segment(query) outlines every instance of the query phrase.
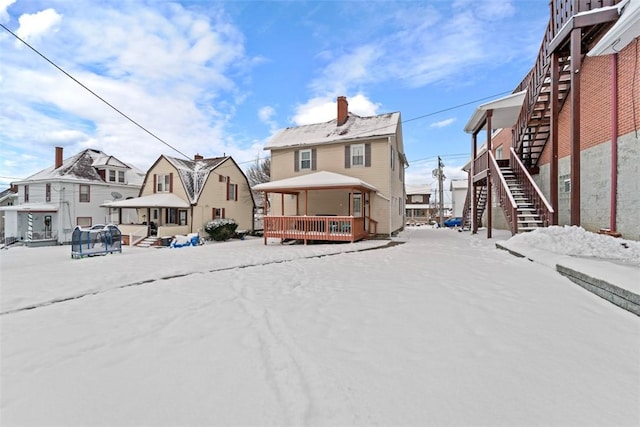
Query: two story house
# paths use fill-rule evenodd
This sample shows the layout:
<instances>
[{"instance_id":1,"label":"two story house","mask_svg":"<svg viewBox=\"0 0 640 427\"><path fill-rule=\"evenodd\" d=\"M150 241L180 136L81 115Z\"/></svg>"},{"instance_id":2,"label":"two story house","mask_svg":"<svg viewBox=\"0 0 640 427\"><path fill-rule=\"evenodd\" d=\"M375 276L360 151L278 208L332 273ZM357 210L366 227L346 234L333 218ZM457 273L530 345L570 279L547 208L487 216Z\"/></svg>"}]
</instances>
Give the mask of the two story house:
<instances>
[{"instance_id":1,"label":"two story house","mask_svg":"<svg viewBox=\"0 0 640 427\"><path fill-rule=\"evenodd\" d=\"M238 225L238 229L253 231L254 227L253 223L255 203L247 178L231 156L207 158L197 154L192 160L161 155L148 170L138 197L104 204L115 216L121 218L117 222L127 244L134 244L149 236L155 236L155 242L148 241L151 245L158 244L157 240L164 237L194 233L202 234L206 223L211 219L226 218L233 219ZM135 220L131 221L120 214L121 210L135 208L137 212Z\"/></svg>"},{"instance_id":2,"label":"two story house","mask_svg":"<svg viewBox=\"0 0 640 427\"><path fill-rule=\"evenodd\" d=\"M404 169L408 164L404 153L400 112L367 117L362 117L349 112L347 98L340 95L337 99L337 118L328 122L287 128L277 133L264 148L271 151L271 182L256 185L253 190L265 192L264 200L270 202L269 214L264 217L264 231L265 245L268 238L292 239L304 241L354 241L373 235L392 235L404 227L405 206Z\"/></svg>"},{"instance_id":3,"label":"two story house","mask_svg":"<svg viewBox=\"0 0 640 427\"><path fill-rule=\"evenodd\" d=\"M138 195L144 177L144 173L120 160L101 151L93 149L87 149L67 159L63 159L63 147L55 147L55 164L27 178L13 183L17 191L17 196L12 206L0 207L5 220L5 242L21 241L30 246L70 243L73 229L78 226L87 228L99 223L103 224L110 221L101 205L106 201L124 199Z\"/></svg>"},{"instance_id":4,"label":"two story house","mask_svg":"<svg viewBox=\"0 0 640 427\"><path fill-rule=\"evenodd\" d=\"M433 209L430 204L431 191L430 186L424 185L420 186L407 186L406 191L406 220L408 225L420 225L429 224L432 219Z\"/></svg>"}]
</instances>

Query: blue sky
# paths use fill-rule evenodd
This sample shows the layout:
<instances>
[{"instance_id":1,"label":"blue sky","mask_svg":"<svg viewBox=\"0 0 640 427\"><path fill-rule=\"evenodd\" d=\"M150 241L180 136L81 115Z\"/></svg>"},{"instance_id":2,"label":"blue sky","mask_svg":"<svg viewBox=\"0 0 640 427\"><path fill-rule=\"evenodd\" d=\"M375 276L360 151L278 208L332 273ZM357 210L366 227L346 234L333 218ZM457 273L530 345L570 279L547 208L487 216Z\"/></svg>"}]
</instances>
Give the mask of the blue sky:
<instances>
[{"instance_id":1,"label":"blue sky","mask_svg":"<svg viewBox=\"0 0 640 427\"><path fill-rule=\"evenodd\" d=\"M262 149L268 139L282 127L327 121L336 116L336 96L347 96L350 111L364 116L401 111L405 150L408 159L407 184L428 185L433 183L432 171L441 155L448 178L463 177L458 170L469 158L471 138L462 130L477 105L513 91L534 63L548 20L548 0L356 1L110 1L0 0L0 22L76 79L172 147L192 158L196 153L209 157L230 154L242 167L270 153ZM0 188L52 165L55 146L63 146L65 158L87 148L98 148L145 171L160 154L182 156L130 122L24 45L0 27Z\"/></svg>"}]
</instances>

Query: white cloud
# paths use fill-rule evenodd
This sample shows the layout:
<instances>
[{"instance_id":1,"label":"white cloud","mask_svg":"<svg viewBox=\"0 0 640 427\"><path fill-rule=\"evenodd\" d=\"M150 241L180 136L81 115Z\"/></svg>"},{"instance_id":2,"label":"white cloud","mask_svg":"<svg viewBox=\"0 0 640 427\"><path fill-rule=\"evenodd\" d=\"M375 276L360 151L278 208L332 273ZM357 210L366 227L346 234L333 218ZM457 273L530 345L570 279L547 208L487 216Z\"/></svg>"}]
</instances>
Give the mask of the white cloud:
<instances>
[{"instance_id":1,"label":"white cloud","mask_svg":"<svg viewBox=\"0 0 640 427\"><path fill-rule=\"evenodd\" d=\"M9 15L7 11L7 10L11 5L15 3L16 0L0 0L0 22L7 22L9 19Z\"/></svg>"},{"instance_id":2,"label":"white cloud","mask_svg":"<svg viewBox=\"0 0 640 427\"><path fill-rule=\"evenodd\" d=\"M273 107L269 106L265 106L265 107L260 108L258 112L258 116L261 122L268 124L272 122L272 117L273 117L275 113L275 109Z\"/></svg>"},{"instance_id":3,"label":"white cloud","mask_svg":"<svg viewBox=\"0 0 640 427\"><path fill-rule=\"evenodd\" d=\"M311 99L304 104L297 106L295 115L292 120L296 125L300 125L318 123L329 121L336 118L337 114L337 102L335 97L323 96L325 97L316 97ZM358 94L350 98L347 97L349 112L362 116L372 116L378 114L378 110L381 105L373 102L362 94Z\"/></svg>"},{"instance_id":4,"label":"white cloud","mask_svg":"<svg viewBox=\"0 0 640 427\"><path fill-rule=\"evenodd\" d=\"M56 27L62 20L62 16L53 9L51 8L32 14L24 14L20 16L18 21L20 25L16 32L19 37L26 41L30 41L37 40L52 29Z\"/></svg>"},{"instance_id":5,"label":"white cloud","mask_svg":"<svg viewBox=\"0 0 640 427\"><path fill-rule=\"evenodd\" d=\"M435 128L442 128L447 127L455 122L457 120L454 118L451 118L443 120L430 124L430 127Z\"/></svg>"}]
</instances>

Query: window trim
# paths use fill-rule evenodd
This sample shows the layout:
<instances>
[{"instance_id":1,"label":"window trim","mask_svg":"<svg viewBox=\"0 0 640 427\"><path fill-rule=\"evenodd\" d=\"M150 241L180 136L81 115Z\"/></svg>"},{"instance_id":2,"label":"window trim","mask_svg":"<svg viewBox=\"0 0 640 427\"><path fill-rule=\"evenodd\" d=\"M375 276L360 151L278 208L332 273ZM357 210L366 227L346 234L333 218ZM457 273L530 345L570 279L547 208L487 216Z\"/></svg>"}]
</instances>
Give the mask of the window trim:
<instances>
[{"instance_id":1,"label":"window trim","mask_svg":"<svg viewBox=\"0 0 640 427\"><path fill-rule=\"evenodd\" d=\"M45 186L45 200L46 202L50 202L51 200L51 185L50 183L46 183Z\"/></svg>"},{"instance_id":2,"label":"window trim","mask_svg":"<svg viewBox=\"0 0 640 427\"><path fill-rule=\"evenodd\" d=\"M27 203L29 202L29 186L28 184L24 186L24 202Z\"/></svg>"},{"instance_id":3,"label":"window trim","mask_svg":"<svg viewBox=\"0 0 640 427\"><path fill-rule=\"evenodd\" d=\"M351 144L350 147L350 155L349 157L350 161L350 167L355 168L365 167L365 145L366 144L363 143L359 144ZM362 159L362 163L360 164L354 164L354 157L361 157ZM357 150L355 149L361 149L361 155L356 155L353 153Z\"/></svg>"},{"instance_id":4,"label":"window trim","mask_svg":"<svg viewBox=\"0 0 640 427\"><path fill-rule=\"evenodd\" d=\"M312 158L313 158L311 149L303 149L299 150L299 170L311 170L312 168ZM308 159L304 159L304 154L308 154ZM309 162L307 167L304 166L305 162Z\"/></svg>"},{"instance_id":5,"label":"window trim","mask_svg":"<svg viewBox=\"0 0 640 427\"><path fill-rule=\"evenodd\" d=\"M79 184L79 203L90 203L91 199L90 194L90 185L86 184ZM84 199L83 194L83 189L85 189L86 187L86 200L82 200Z\"/></svg>"},{"instance_id":6,"label":"window trim","mask_svg":"<svg viewBox=\"0 0 640 427\"><path fill-rule=\"evenodd\" d=\"M167 173L163 174L156 174L156 178L155 193L167 193L171 192L171 173Z\"/></svg>"}]
</instances>

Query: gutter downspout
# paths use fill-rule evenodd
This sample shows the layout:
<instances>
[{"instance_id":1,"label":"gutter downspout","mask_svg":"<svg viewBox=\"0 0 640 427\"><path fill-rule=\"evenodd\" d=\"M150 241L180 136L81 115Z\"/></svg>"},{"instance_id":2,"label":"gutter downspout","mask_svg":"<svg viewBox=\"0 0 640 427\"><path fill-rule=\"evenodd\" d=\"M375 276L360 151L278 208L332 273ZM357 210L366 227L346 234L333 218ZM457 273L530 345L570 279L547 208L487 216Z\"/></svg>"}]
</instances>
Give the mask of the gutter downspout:
<instances>
[{"instance_id":1,"label":"gutter downspout","mask_svg":"<svg viewBox=\"0 0 640 427\"><path fill-rule=\"evenodd\" d=\"M616 228L617 210L617 183L618 151L618 102L617 98L618 88L618 80L617 76L618 68L618 53L611 54L610 64L611 70L611 129L612 133L611 150L611 172L610 217L610 230L615 232Z\"/></svg>"}]
</instances>

